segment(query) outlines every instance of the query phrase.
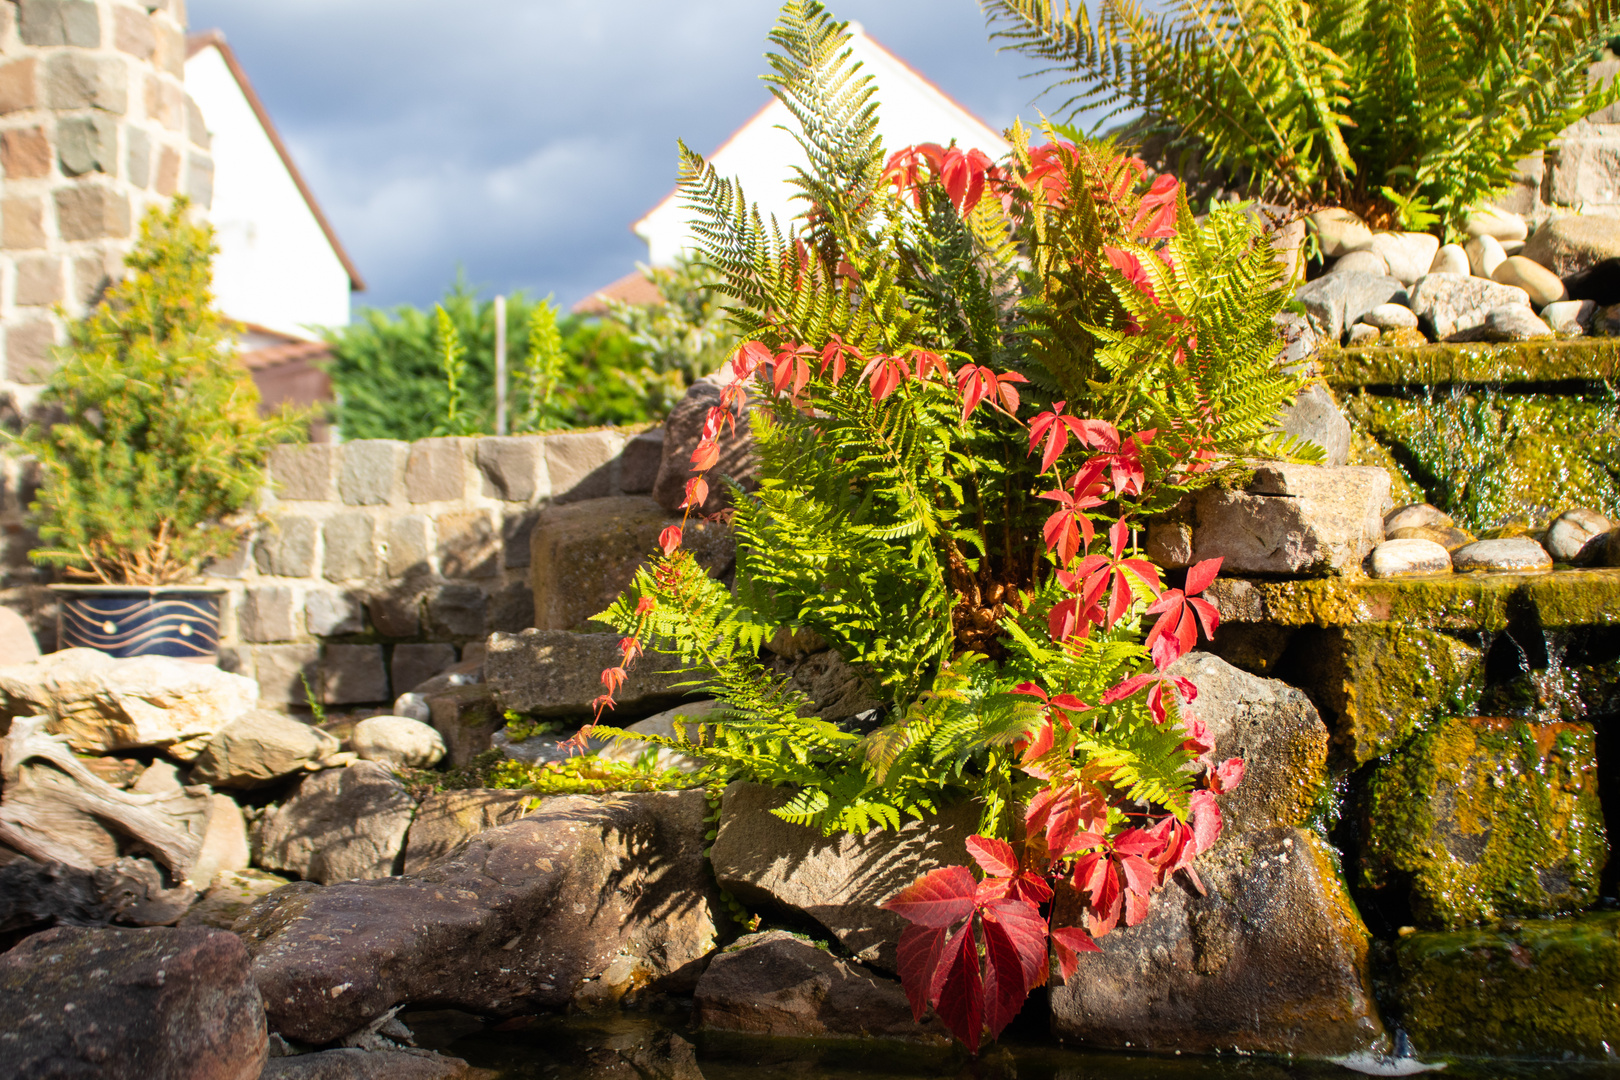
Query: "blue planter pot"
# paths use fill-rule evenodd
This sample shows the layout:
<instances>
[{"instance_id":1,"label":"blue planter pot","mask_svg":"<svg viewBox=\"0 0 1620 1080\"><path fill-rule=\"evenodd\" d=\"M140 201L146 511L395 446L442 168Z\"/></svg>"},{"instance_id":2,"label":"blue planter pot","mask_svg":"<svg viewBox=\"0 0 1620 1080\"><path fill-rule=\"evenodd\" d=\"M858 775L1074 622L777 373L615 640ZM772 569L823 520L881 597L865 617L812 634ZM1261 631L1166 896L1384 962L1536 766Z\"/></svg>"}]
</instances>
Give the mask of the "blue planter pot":
<instances>
[{"instance_id":1,"label":"blue planter pot","mask_svg":"<svg viewBox=\"0 0 1620 1080\"><path fill-rule=\"evenodd\" d=\"M89 647L116 657L161 656L208 663L217 662L220 608L224 589L187 586L143 587L137 586L57 585L50 588L59 595L58 648Z\"/></svg>"}]
</instances>

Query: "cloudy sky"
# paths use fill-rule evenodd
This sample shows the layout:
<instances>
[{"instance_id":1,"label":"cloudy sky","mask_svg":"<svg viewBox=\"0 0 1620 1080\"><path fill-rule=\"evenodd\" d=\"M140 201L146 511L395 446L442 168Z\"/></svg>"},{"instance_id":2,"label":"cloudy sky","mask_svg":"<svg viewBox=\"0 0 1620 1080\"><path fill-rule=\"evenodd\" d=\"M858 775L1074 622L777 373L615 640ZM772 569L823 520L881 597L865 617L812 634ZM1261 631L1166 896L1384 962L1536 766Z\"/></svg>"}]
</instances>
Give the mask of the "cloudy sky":
<instances>
[{"instance_id":1,"label":"cloudy sky","mask_svg":"<svg viewBox=\"0 0 1620 1080\"><path fill-rule=\"evenodd\" d=\"M367 283L362 304L431 303L461 266L486 293L524 289L569 304L629 271L646 248L627 228L673 187L676 138L707 154L767 101L761 54L778 5L770 0L239 0L189 0L191 29L222 28ZM834 13L852 20L998 130L1020 113L1029 119L1041 82L1019 78L1033 65L991 46L976 0L833 0Z\"/></svg>"}]
</instances>

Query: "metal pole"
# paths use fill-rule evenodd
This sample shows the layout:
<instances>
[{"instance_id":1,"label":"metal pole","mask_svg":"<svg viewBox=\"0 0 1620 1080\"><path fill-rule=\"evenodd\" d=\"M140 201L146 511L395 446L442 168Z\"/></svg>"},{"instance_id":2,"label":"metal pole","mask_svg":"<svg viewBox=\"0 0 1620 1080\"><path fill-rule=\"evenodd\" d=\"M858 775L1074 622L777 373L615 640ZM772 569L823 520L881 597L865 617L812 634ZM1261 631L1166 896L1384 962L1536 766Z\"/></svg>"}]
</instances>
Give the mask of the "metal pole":
<instances>
[{"instance_id":1,"label":"metal pole","mask_svg":"<svg viewBox=\"0 0 1620 1080\"><path fill-rule=\"evenodd\" d=\"M494 299L495 339L495 372L494 376L495 414L495 435L505 435L507 431L507 364L506 299L504 295L497 295Z\"/></svg>"}]
</instances>

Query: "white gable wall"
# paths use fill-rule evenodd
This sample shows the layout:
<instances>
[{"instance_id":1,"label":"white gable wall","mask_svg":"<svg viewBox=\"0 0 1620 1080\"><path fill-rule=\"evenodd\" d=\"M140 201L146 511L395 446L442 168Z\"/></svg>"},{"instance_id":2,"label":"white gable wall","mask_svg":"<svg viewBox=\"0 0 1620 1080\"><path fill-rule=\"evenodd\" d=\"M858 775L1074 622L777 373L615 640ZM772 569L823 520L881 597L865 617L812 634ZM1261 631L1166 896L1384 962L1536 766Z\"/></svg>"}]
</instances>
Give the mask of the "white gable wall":
<instances>
[{"instance_id":1,"label":"white gable wall","mask_svg":"<svg viewBox=\"0 0 1620 1080\"><path fill-rule=\"evenodd\" d=\"M217 47L206 46L186 61L186 88L199 106L211 138L216 173L211 214L220 252L215 265L215 290L220 308L228 317L303 338L313 337L310 326L348 324L350 316L351 278Z\"/></svg>"},{"instance_id":2,"label":"white gable wall","mask_svg":"<svg viewBox=\"0 0 1620 1080\"><path fill-rule=\"evenodd\" d=\"M872 75L876 83L879 130L887 154L906 145L933 142L946 146L954 139L962 148L977 148L997 160L1010 150L1009 143L865 35L857 24L852 24L852 59L862 63L861 73ZM720 174L738 180L747 199L758 205L767 222L773 213L787 232L791 218L804 211L804 201L792 199L796 191L789 183L792 165L803 164L803 153L792 133L777 127L798 128L787 108L774 99L708 159ZM634 232L649 243L649 263L669 266L682 251L695 247L690 212L674 192L633 226Z\"/></svg>"}]
</instances>

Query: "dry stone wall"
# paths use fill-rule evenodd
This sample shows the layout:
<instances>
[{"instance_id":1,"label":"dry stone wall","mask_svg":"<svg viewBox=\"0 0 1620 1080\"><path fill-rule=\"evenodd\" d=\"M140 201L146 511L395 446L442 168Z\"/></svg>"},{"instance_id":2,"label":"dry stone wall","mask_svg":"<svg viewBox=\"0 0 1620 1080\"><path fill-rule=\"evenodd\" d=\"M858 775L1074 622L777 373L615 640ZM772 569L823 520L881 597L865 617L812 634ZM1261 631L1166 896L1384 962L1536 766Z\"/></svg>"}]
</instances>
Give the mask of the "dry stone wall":
<instances>
[{"instance_id":1,"label":"dry stone wall","mask_svg":"<svg viewBox=\"0 0 1620 1080\"><path fill-rule=\"evenodd\" d=\"M52 366L51 347L64 341L63 315L77 317L95 303L120 268L146 207L184 192L205 209L211 204L214 166L201 114L183 86L186 52L184 0L0 0L0 325L0 395L25 408Z\"/></svg>"}]
</instances>

